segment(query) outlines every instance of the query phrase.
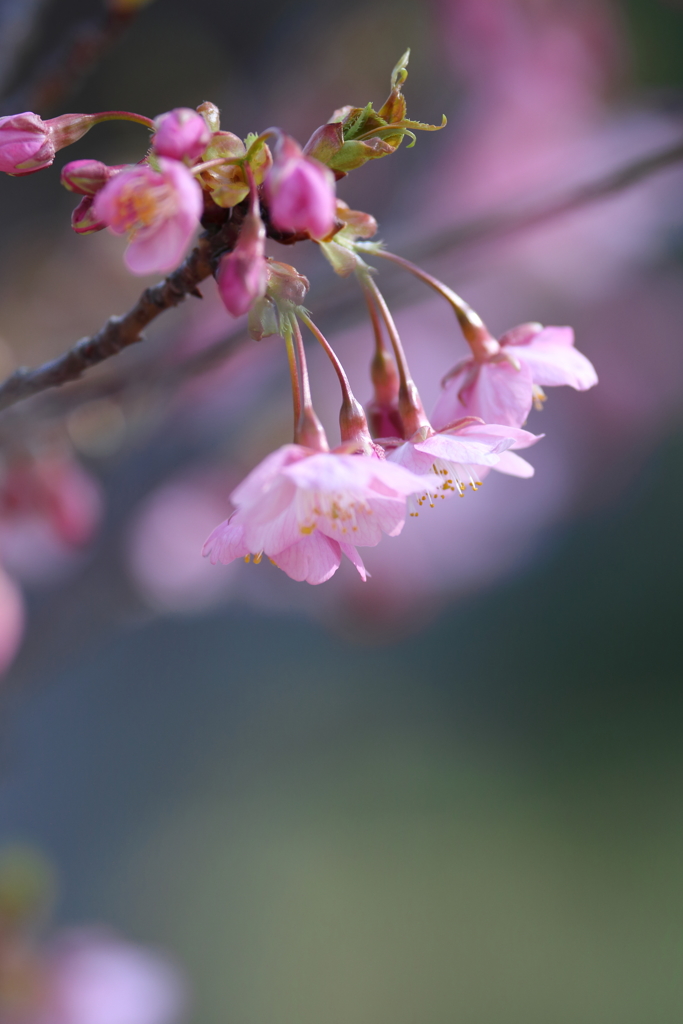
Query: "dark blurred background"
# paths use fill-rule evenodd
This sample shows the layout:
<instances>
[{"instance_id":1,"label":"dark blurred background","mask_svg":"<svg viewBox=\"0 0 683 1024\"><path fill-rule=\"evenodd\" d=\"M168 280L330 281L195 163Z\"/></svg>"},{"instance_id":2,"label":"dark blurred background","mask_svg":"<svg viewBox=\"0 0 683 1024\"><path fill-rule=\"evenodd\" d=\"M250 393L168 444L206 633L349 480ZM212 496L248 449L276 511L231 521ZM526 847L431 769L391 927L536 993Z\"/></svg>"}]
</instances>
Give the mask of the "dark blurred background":
<instances>
[{"instance_id":1,"label":"dark blurred background","mask_svg":"<svg viewBox=\"0 0 683 1024\"><path fill-rule=\"evenodd\" d=\"M391 67L409 43L408 116L450 126L342 181L340 196L379 218L382 234L405 252L420 241L431 267L466 295L497 330L526 319L573 324L602 381L591 394L553 392L529 428L549 435L529 456L539 471L534 481L493 480L460 507L383 546L366 589L348 574L306 592L268 566L208 567L197 554L235 482L266 452L287 439L289 416L281 354L275 342L241 349L222 371L170 391L154 387L155 371L235 330L213 295L158 322L145 345L123 355L71 395L6 419L10 445L60 442L103 490L103 518L91 542L74 555L29 541L20 559L2 549L7 571L25 587L28 615L23 648L2 682L0 840L34 843L53 860L62 880L58 922L100 921L170 951L185 965L194 988L195 1024L343 1024L548 1024L673 1024L683 1017L683 718L681 644L683 481L681 290L681 175L673 168L617 197L526 232L429 256L429 239L439 227L540 200L682 138L683 132L683 7L672 0L632 0L614 4L575 0L455 0L234 5L206 0L159 0L144 8L60 110L132 109L148 115L211 98L222 108L222 126L241 135L277 123L302 140L339 105L383 100ZM141 283L124 273L119 239L68 233L73 197L59 189L56 170L0 182L2 372L55 355L135 300ZM387 276L421 389L434 401L439 377L458 358L449 315ZM60 38L99 9L93 1L44 2L5 89L19 91ZM357 309L326 298L320 316L366 400L367 336ZM106 125L68 151L117 163L141 157L138 127ZM316 359L312 369L323 416L333 430L337 397ZM299 250L281 255L305 269L326 296L332 276Z\"/></svg>"}]
</instances>

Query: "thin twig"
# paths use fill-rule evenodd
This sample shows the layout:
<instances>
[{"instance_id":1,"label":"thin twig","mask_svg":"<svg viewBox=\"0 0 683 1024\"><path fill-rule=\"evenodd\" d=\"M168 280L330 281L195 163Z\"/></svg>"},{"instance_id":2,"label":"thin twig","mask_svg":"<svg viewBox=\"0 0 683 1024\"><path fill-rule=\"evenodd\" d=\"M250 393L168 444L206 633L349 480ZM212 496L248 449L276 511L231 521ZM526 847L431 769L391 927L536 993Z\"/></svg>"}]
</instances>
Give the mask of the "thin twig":
<instances>
[{"instance_id":1,"label":"thin twig","mask_svg":"<svg viewBox=\"0 0 683 1024\"><path fill-rule=\"evenodd\" d=\"M78 23L47 57L40 63L30 81L4 100L0 107L0 112L8 114L23 110L33 110L44 116L54 111L79 88L86 76L95 68L106 52L118 39L138 15L138 6L132 5L126 9L110 8L98 16Z\"/></svg>"},{"instance_id":2,"label":"thin twig","mask_svg":"<svg viewBox=\"0 0 683 1024\"><path fill-rule=\"evenodd\" d=\"M111 317L96 335L82 339L61 356L35 369L19 368L0 387L0 411L49 388L56 387L79 379L85 371L117 354L125 348L142 340L144 328L164 311L176 306L197 289L198 284L212 273L212 259L217 253L232 247L239 230L239 225L236 219L230 221L218 233L202 236L197 246L179 268L157 285L146 289L133 307L123 317Z\"/></svg>"}]
</instances>

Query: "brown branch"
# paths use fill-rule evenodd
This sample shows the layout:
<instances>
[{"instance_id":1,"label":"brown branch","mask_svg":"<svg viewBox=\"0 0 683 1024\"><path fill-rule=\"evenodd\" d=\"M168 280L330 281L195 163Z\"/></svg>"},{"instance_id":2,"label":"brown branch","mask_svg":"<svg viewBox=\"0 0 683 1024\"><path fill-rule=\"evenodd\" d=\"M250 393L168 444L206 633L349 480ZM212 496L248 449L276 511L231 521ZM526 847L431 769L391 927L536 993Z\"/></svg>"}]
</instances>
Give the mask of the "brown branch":
<instances>
[{"instance_id":1,"label":"brown branch","mask_svg":"<svg viewBox=\"0 0 683 1024\"><path fill-rule=\"evenodd\" d=\"M98 334L82 339L63 355L35 369L20 368L0 385L0 411L47 389L78 380L85 371L117 354L129 346L142 340L145 327L164 311L180 304L187 296L195 292L199 283L212 274L212 260L220 252L232 248L239 230L239 216L229 221L218 233L203 235L196 247L182 265L159 284L146 289L133 307L123 316L110 318Z\"/></svg>"},{"instance_id":2,"label":"brown branch","mask_svg":"<svg viewBox=\"0 0 683 1024\"><path fill-rule=\"evenodd\" d=\"M138 8L133 5L127 9L110 8L97 17L80 22L69 33L67 37L40 63L31 80L2 102L1 112L10 114L20 110L34 110L44 116L55 110L74 93L110 48L138 15Z\"/></svg>"},{"instance_id":3,"label":"brown branch","mask_svg":"<svg viewBox=\"0 0 683 1024\"><path fill-rule=\"evenodd\" d=\"M216 234L203 236L198 246L181 267L160 284L146 290L133 308L123 317L113 318L93 337L84 339L62 356L34 370L22 368L0 385L0 410L53 387L79 379L86 370L140 340L144 327L163 311L180 303L211 272L210 259L233 245L240 225L235 218ZM683 160L683 142L644 158L589 184L573 190L561 198L522 212L486 217L440 233L414 247L423 256L503 236L535 225L615 194L665 168ZM204 372L234 350L241 332L236 332L210 348L161 374L168 384L179 383L185 378ZM349 313L349 296L341 297L336 287L328 287L319 298L328 313ZM104 390L114 392L125 385L121 380Z\"/></svg>"}]
</instances>

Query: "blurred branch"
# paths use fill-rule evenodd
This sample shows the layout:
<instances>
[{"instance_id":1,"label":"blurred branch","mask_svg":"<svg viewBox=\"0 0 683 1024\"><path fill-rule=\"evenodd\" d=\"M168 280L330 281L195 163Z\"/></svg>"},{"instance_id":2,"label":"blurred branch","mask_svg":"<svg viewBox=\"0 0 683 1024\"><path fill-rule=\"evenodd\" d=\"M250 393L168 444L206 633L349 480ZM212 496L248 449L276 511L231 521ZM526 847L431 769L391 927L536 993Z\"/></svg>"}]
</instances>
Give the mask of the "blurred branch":
<instances>
[{"instance_id":1,"label":"blurred branch","mask_svg":"<svg viewBox=\"0 0 683 1024\"><path fill-rule=\"evenodd\" d=\"M12 76L24 51L34 32L38 17L48 0L5 0L0 5L0 94L4 91Z\"/></svg>"},{"instance_id":2,"label":"blurred branch","mask_svg":"<svg viewBox=\"0 0 683 1024\"><path fill-rule=\"evenodd\" d=\"M447 228L416 244L411 250L412 257L422 258L474 243L493 240L524 230L618 194L658 172L683 161L683 141L673 146L641 158L601 178L567 191L564 195L518 211L488 214L458 226Z\"/></svg>"},{"instance_id":3,"label":"blurred branch","mask_svg":"<svg viewBox=\"0 0 683 1024\"><path fill-rule=\"evenodd\" d=\"M111 317L102 329L93 336L82 339L63 355L35 369L20 368L0 385L0 411L47 389L78 380L85 371L117 354L125 348L142 340L142 333L145 327L164 311L178 305L190 294L196 293L198 284L212 273L212 257L233 245L239 230L239 220L231 220L217 233L202 236L197 246L179 268L157 285L146 289L137 302L123 317Z\"/></svg>"},{"instance_id":4,"label":"blurred branch","mask_svg":"<svg viewBox=\"0 0 683 1024\"><path fill-rule=\"evenodd\" d=\"M146 290L136 304L125 316L111 318L96 335L82 340L62 356L33 370L21 368L0 385L0 411L48 389L78 380L85 371L142 339L143 329L163 311L179 304L210 274L212 257L234 244L239 227L238 221L230 221L219 233L201 238L198 246L181 266L160 284ZM413 250L423 257L524 230L618 193L660 171L683 160L683 142L643 158L594 182L573 190L560 198L520 212L485 217L442 232L418 244ZM146 376L162 387L176 386L189 378L206 372L234 351L244 336L244 328L240 327L220 341L185 360L161 371L158 366L134 369L138 378ZM317 309L326 313L349 312L350 302L347 294L334 285L318 296ZM124 389L129 379L128 374L94 386L94 394L114 394ZM92 396L91 391L85 396L80 391L78 401Z\"/></svg>"},{"instance_id":5,"label":"blurred branch","mask_svg":"<svg viewBox=\"0 0 683 1024\"><path fill-rule=\"evenodd\" d=\"M135 19L143 3L109 3L104 11L96 17L78 23L48 56L40 63L31 80L3 101L0 113L9 114L24 110L36 111L43 116L58 108L68 97L76 91L85 77L91 72L107 50L116 42L122 33ZM41 0L17 0L18 7L39 7Z\"/></svg>"}]
</instances>

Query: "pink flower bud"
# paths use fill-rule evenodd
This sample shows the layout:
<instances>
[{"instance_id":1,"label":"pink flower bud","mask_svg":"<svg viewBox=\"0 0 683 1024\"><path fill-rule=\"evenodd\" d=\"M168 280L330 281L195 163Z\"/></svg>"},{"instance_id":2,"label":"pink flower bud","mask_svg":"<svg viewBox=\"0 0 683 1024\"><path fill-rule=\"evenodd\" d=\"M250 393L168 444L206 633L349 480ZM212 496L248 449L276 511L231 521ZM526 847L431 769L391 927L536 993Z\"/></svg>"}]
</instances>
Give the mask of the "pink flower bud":
<instances>
[{"instance_id":1,"label":"pink flower bud","mask_svg":"<svg viewBox=\"0 0 683 1024\"><path fill-rule=\"evenodd\" d=\"M240 316L247 312L256 300L264 296L268 282L268 272L265 257L265 228L259 215L247 214L235 250L222 257L216 277L221 297L228 311L234 316Z\"/></svg>"},{"instance_id":2,"label":"pink flower bud","mask_svg":"<svg viewBox=\"0 0 683 1024\"><path fill-rule=\"evenodd\" d=\"M336 217L335 179L331 171L313 158L305 157L295 140L284 135L276 147L274 163L265 183L271 220L277 228L284 231L307 232L314 238L324 238L334 229Z\"/></svg>"},{"instance_id":3,"label":"pink flower bud","mask_svg":"<svg viewBox=\"0 0 683 1024\"><path fill-rule=\"evenodd\" d=\"M55 148L47 123L34 113L27 112L0 118L0 171L11 174L18 175L30 173L51 165L55 156Z\"/></svg>"},{"instance_id":4,"label":"pink flower bud","mask_svg":"<svg viewBox=\"0 0 683 1024\"><path fill-rule=\"evenodd\" d=\"M26 112L21 114L0 118L0 171L15 175L29 174L51 165L57 151L81 138L97 121L97 115L68 114L44 121L35 113Z\"/></svg>"},{"instance_id":5,"label":"pink flower bud","mask_svg":"<svg viewBox=\"0 0 683 1024\"><path fill-rule=\"evenodd\" d=\"M200 157L209 143L212 134L206 121L200 113L188 108L178 108L161 115L155 119L156 133L153 138L153 147L159 155L179 160L187 159L193 161Z\"/></svg>"},{"instance_id":6,"label":"pink flower bud","mask_svg":"<svg viewBox=\"0 0 683 1024\"><path fill-rule=\"evenodd\" d=\"M93 196L114 176L122 170L124 165L109 166L99 161L91 159L71 161L63 167L60 176L61 184L70 191L86 196Z\"/></svg>"},{"instance_id":7,"label":"pink flower bud","mask_svg":"<svg viewBox=\"0 0 683 1024\"><path fill-rule=\"evenodd\" d=\"M308 279L297 271L293 266L270 259L267 261L268 273L268 295L274 300L277 305L289 305L298 306L302 305L310 286Z\"/></svg>"},{"instance_id":8,"label":"pink flower bud","mask_svg":"<svg viewBox=\"0 0 683 1024\"><path fill-rule=\"evenodd\" d=\"M103 229L107 226L105 222L97 218L92 208L93 204L93 197L85 195L81 200L73 212L71 218L71 224L72 228L76 233L83 234L93 233Z\"/></svg>"}]
</instances>

